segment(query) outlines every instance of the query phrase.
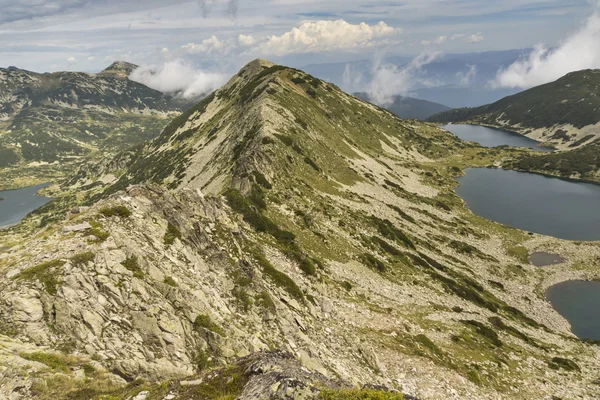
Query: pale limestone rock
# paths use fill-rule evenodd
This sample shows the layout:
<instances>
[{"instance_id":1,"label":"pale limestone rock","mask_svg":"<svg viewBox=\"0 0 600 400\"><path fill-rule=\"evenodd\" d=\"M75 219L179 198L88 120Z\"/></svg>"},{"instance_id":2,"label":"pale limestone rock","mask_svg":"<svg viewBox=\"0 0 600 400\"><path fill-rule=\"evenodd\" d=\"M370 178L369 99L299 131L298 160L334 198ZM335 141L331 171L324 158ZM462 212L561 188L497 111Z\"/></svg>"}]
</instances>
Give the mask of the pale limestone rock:
<instances>
[{"instance_id":1,"label":"pale limestone rock","mask_svg":"<svg viewBox=\"0 0 600 400\"><path fill-rule=\"evenodd\" d=\"M64 234L76 232L80 232L85 231L92 228L92 226L87 222L83 222L83 223L76 225L69 226L65 226L61 229Z\"/></svg>"},{"instance_id":2,"label":"pale limestone rock","mask_svg":"<svg viewBox=\"0 0 600 400\"><path fill-rule=\"evenodd\" d=\"M16 320L23 322L35 322L40 321L43 317L44 313L43 308L41 301L37 298L32 297L28 298L22 297L18 297L12 300L13 316Z\"/></svg>"}]
</instances>

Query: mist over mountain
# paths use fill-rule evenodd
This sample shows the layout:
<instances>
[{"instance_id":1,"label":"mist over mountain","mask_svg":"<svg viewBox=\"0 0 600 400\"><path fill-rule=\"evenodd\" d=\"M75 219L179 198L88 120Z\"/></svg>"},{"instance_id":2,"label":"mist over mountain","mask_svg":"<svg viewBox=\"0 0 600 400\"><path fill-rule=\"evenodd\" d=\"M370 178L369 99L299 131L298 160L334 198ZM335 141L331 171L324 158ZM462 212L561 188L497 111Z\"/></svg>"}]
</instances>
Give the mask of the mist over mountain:
<instances>
[{"instance_id":1,"label":"mist over mountain","mask_svg":"<svg viewBox=\"0 0 600 400\"><path fill-rule=\"evenodd\" d=\"M415 84L403 95L446 105L453 108L478 106L492 102L519 91L515 88L495 88L488 85L496 79L498 71L509 66L530 52L529 48L516 50L458 54L442 54L422 67L414 77ZM320 78L334 83L345 90L353 92L366 91L375 73L373 60L361 60L348 62L306 65L303 69ZM384 60L387 63L401 67L408 65L413 57L391 57Z\"/></svg>"}]
</instances>

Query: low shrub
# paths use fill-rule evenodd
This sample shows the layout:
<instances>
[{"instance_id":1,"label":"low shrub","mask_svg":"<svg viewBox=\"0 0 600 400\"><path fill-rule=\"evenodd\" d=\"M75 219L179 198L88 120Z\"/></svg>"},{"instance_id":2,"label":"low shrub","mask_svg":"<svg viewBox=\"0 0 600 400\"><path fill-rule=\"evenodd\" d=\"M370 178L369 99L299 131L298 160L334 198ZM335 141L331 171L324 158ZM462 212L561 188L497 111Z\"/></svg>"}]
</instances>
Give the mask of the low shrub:
<instances>
[{"instance_id":1,"label":"low shrub","mask_svg":"<svg viewBox=\"0 0 600 400\"><path fill-rule=\"evenodd\" d=\"M66 262L59 260L54 260L42 263L24 270L12 278L14 280L39 281L44 287L47 293L51 295L57 295L58 287L62 284L61 275L57 270L63 266Z\"/></svg>"},{"instance_id":2,"label":"low shrub","mask_svg":"<svg viewBox=\"0 0 600 400\"><path fill-rule=\"evenodd\" d=\"M133 273L134 277L141 278L143 278L145 274L144 273L139 264L138 260L136 256L131 256L126 258L126 260L122 262L122 264L125 268Z\"/></svg>"},{"instance_id":3,"label":"low shrub","mask_svg":"<svg viewBox=\"0 0 600 400\"><path fill-rule=\"evenodd\" d=\"M379 390L369 389L326 389L320 391L320 400L403 400L404 396L400 393L396 392L387 392Z\"/></svg>"},{"instance_id":4,"label":"low shrub","mask_svg":"<svg viewBox=\"0 0 600 400\"><path fill-rule=\"evenodd\" d=\"M120 206L107 207L100 209L100 213L106 217L114 217L116 216L126 218L130 216L131 215L131 211L126 207L122 205L118 205Z\"/></svg>"},{"instance_id":5,"label":"low shrub","mask_svg":"<svg viewBox=\"0 0 600 400\"><path fill-rule=\"evenodd\" d=\"M580 372L581 370L580 368L574 361L567 359L559 357L553 357L548 363L549 367L556 370L563 369L567 371L575 371Z\"/></svg>"},{"instance_id":6,"label":"low shrub","mask_svg":"<svg viewBox=\"0 0 600 400\"><path fill-rule=\"evenodd\" d=\"M167 230L164 236L164 242L165 246L169 246L173 244L174 243L176 239L180 239L181 241L182 235L179 229L174 225L170 222L169 221L167 228Z\"/></svg>"},{"instance_id":7,"label":"low shrub","mask_svg":"<svg viewBox=\"0 0 600 400\"><path fill-rule=\"evenodd\" d=\"M71 263L76 267L81 267L87 265L89 262L93 262L95 258L95 253L91 252L84 252L86 253L81 253L77 254L70 259Z\"/></svg>"},{"instance_id":8,"label":"low shrub","mask_svg":"<svg viewBox=\"0 0 600 400\"><path fill-rule=\"evenodd\" d=\"M493 345L500 348L503 344L494 330L488 327L484 324L478 321L472 320L461 320L462 323L466 325L471 326L475 328L476 333L490 341Z\"/></svg>"},{"instance_id":9,"label":"low shrub","mask_svg":"<svg viewBox=\"0 0 600 400\"><path fill-rule=\"evenodd\" d=\"M373 269L383 273L387 269L385 264L380 260L374 256L368 253L367 253L360 255L360 259L363 264Z\"/></svg>"},{"instance_id":10,"label":"low shrub","mask_svg":"<svg viewBox=\"0 0 600 400\"><path fill-rule=\"evenodd\" d=\"M199 314L195 319L193 325L195 331L201 334L202 329L206 329L210 331L214 332L222 336L225 336L225 331L221 327L214 323L208 315L203 314Z\"/></svg>"}]
</instances>

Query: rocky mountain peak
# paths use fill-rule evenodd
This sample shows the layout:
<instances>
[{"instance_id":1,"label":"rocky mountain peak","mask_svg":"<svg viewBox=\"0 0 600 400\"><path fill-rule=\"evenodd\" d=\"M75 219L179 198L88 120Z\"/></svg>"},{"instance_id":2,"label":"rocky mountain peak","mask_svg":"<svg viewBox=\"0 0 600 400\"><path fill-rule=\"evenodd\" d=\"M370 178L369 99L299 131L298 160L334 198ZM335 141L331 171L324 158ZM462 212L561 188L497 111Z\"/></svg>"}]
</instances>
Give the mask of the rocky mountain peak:
<instances>
[{"instance_id":1,"label":"rocky mountain peak","mask_svg":"<svg viewBox=\"0 0 600 400\"><path fill-rule=\"evenodd\" d=\"M138 66L129 62L121 61L114 62L108 67L98 74L101 75L109 75L124 78L128 77Z\"/></svg>"}]
</instances>

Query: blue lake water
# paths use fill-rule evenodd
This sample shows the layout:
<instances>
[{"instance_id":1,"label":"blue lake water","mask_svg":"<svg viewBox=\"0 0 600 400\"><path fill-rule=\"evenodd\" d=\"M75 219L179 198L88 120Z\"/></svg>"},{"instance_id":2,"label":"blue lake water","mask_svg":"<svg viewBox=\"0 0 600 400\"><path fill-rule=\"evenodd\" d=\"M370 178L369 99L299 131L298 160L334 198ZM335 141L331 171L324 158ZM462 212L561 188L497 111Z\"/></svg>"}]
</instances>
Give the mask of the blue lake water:
<instances>
[{"instance_id":1,"label":"blue lake water","mask_svg":"<svg viewBox=\"0 0 600 400\"><path fill-rule=\"evenodd\" d=\"M600 203L600 185L588 183L569 181L557 178L528 173L497 169L472 168L465 171L466 175L457 179L460 184L456 191L459 196L464 199L469 209L475 214L497 222L524 230L569 240L584 241L600 240L600 213L597 208Z\"/></svg>"},{"instance_id":2,"label":"blue lake water","mask_svg":"<svg viewBox=\"0 0 600 400\"><path fill-rule=\"evenodd\" d=\"M547 300L551 303L555 310L571 323L571 329L574 334L581 339L589 339L600 340L600 282L572 281L568 281L556 285L548 289L546 296Z\"/></svg>"},{"instance_id":3,"label":"blue lake water","mask_svg":"<svg viewBox=\"0 0 600 400\"><path fill-rule=\"evenodd\" d=\"M461 139L466 141L479 143L482 147L496 147L506 145L517 147L525 147L530 148L536 151L545 152L549 152L554 149L541 147L539 142L514 132L507 131L478 125L460 124L449 124L440 127L449 131Z\"/></svg>"},{"instance_id":4,"label":"blue lake water","mask_svg":"<svg viewBox=\"0 0 600 400\"><path fill-rule=\"evenodd\" d=\"M36 195L39 190L50 185L50 183L46 183L30 187L14 190L0 191L0 205L0 228L5 228L17 224L28 214L38 208L50 202L52 198L45 197Z\"/></svg>"}]
</instances>

